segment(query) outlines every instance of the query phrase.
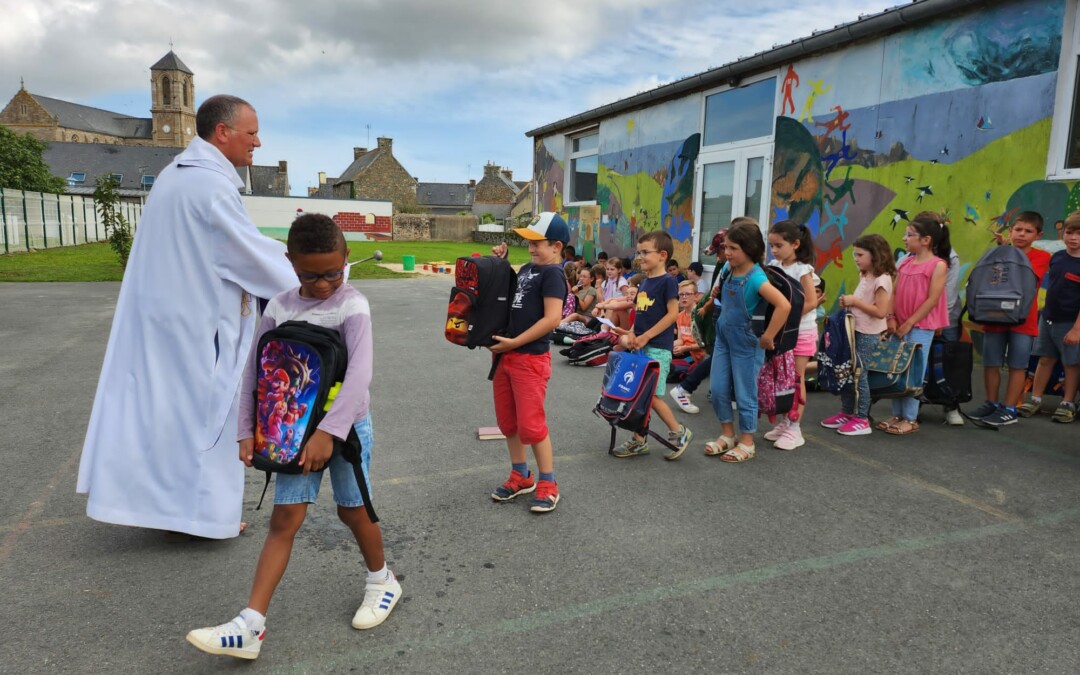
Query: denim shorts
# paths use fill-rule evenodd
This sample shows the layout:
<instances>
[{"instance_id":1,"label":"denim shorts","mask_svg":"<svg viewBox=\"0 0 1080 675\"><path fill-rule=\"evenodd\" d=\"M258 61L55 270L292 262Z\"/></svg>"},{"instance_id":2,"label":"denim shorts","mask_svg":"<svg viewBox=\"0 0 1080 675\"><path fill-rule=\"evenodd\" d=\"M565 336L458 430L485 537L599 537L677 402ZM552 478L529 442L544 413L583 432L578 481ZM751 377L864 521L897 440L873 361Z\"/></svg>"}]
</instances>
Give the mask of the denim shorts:
<instances>
[{"instance_id":1,"label":"denim shorts","mask_svg":"<svg viewBox=\"0 0 1080 675\"><path fill-rule=\"evenodd\" d=\"M1009 369L1027 369L1035 340L1032 336L1013 331L1003 332L983 332L982 362L984 367L997 368L1007 364Z\"/></svg>"},{"instance_id":2,"label":"denim shorts","mask_svg":"<svg viewBox=\"0 0 1080 675\"><path fill-rule=\"evenodd\" d=\"M355 476L353 465L343 458L338 450L335 450L327 466L322 470L305 475L277 473L275 477L274 505L313 504L317 499L323 474L329 469L334 500L339 506L350 508L362 506L364 501ZM362 444L361 462L369 496L372 488L370 465L373 437L371 415L369 413L353 425Z\"/></svg>"},{"instance_id":3,"label":"denim shorts","mask_svg":"<svg viewBox=\"0 0 1080 675\"><path fill-rule=\"evenodd\" d=\"M651 347L646 347L641 350L644 355L659 362L659 376L655 392L655 396L663 396L666 392L666 383L670 368L672 357L672 351L663 349Z\"/></svg>"},{"instance_id":4,"label":"denim shorts","mask_svg":"<svg viewBox=\"0 0 1080 675\"><path fill-rule=\"evenodd\" d=\"M1040 319L1039 334L1032 353L1037 356L1052 357L1061 361L1064 366L1072 366L1080 364L1080 345L1064 345L1064 336L1073 328L1074 322L1068 321L1060 321L1052 324L1044 319Z\"/></svg>"}]
</instances>

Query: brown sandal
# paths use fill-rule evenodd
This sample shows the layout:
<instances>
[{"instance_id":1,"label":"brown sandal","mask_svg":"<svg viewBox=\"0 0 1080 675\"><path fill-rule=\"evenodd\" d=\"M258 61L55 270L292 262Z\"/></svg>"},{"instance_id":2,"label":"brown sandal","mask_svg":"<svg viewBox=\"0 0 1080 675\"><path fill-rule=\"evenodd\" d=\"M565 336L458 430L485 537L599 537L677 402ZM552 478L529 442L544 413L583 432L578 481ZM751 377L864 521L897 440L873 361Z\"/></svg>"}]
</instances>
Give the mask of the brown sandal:
<instances>
[{"instance_id":1,"label":"brown sandal","mask_svg":"<svg viewBox=\"0 0 1080 675\"><path fill-rule=\"evenodd\" d=\"M888 425L884 432L894 435L908 435L919 431L920 426L918 422L904 419L899 420L901 421Z\"/></svg>"},{"instance_id":2,"label":"brown sandal","mask_svg":"<svg viewBox=\"0 0 1080 675\"><path fill-rule=\"evenodd\" d=\"M876 430L885 431L890 427L902 421L902 417L892 416L886 420L880 421L875 425Z\"/></svg>"}]
</instances>

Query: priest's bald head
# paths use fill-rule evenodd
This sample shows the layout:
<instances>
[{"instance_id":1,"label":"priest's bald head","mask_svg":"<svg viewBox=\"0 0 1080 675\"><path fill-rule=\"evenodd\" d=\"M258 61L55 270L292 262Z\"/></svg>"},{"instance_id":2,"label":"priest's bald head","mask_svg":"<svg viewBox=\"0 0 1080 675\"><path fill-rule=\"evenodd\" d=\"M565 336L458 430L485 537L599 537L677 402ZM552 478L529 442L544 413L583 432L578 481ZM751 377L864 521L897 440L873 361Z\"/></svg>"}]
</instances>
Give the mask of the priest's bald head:
<instances>
[{"instance_id":1,"label":"priest's bald head","mask_svg":"<svg viewBox=\"0 0 1080 675\"><path fill-rule=\"evenodd\" d=\"M258 120L254 108L244 100L230 95L216 95L206 100L199 108L196 115L196 128L199 137L218 148L235 167L250 166L253 162L254 149L261 146L258 136Z\"/></svg>"}]
</instances>

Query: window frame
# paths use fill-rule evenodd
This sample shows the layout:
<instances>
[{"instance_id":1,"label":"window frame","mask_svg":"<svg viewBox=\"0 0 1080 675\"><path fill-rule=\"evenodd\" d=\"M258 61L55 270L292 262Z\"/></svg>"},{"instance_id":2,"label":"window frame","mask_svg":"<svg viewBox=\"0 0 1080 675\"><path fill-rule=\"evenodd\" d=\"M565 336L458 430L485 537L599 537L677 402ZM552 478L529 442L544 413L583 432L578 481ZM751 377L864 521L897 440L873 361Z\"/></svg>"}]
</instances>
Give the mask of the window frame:
<instances>
[{"instance_id":1,"label":"window frame","mask_svg":"<svg viewBox=\"0 0 1080 675\"><path fill-rule=\"evenodd\" d=\"M597 157L597 184L599 180L599 165L600 129L598 124L565 134L566 144L566 157L564 175L564 195L567 200L574 194L573 190L574 160L593 156ZM596 147L589 150L574 152L573 147L574 141L593 135L597 137ZM597 204L596 193L591 200L564 201L564 206L580 206Z\"/></svg>"},{"instance_id":2,"label":"window frame","mask_svg":"<svg viewBox=\"0 0 1080 675\"><path fill-rule=\"evenodd\" d=\"M80 171L70 171L67 180L69 186L78 186L85 185L86 176L86 172Z\"/></svg>"},{"instance_id":3,"label":"window frame","mask_svg":"<svg viewBox=\"0 0 1080 675\"><path fill-rule=\"evenodd\" d=\"M775 129L780 93L780 72L776 68L753 76L738 82L733 86L726 84L719 87L701 92L700 115L701 125L700 130L702 142L700 152L723 151L772 142L775 137ZM708 100L711 96L758 83L769 79L774 79L774 87L772 109L772 122L770 131L767 135L742 139L725 143L709 145L705 145Z\"/></svg>"},{"instance_id":4,"label":"window frame","mask_svg":"<svg viewBox=\"0 0 1080 675\"><path fill-rule=\"evenodd\" d=\"M118 186L123 180L123 173L109 173L110 178L114 179Z\"/></svg>"},{"instance_id":5,"label":"window frame","mask_svg":"<svg viewBox=\"0 0 1080 675\"><path fill-rule=\"evenodd\" d=\"M140 177L140 185L144 190L152 187L155 181L155 176L150 174L145 174Z\"/></svg>"},{"instance_id":6,"label":"window frame","mask_svg":"<svg viewBox=\"0 0 1080 675\"><path fill-rule=\"evenodd\" d=\"M1080 110L1077 106L1080 101L1080 87L1077 82L1077 78L1080 73L1080 25L1077 21L1077 0L1068 0L1062 30L1062 44L1056 81L1055 98L1047 161L1047 180L1080 180L1080 166L1073 168L1066 167L1069 152L1068 145L1075 110L1078 137L1080 134Z\"/></svg>"}]
</instances>

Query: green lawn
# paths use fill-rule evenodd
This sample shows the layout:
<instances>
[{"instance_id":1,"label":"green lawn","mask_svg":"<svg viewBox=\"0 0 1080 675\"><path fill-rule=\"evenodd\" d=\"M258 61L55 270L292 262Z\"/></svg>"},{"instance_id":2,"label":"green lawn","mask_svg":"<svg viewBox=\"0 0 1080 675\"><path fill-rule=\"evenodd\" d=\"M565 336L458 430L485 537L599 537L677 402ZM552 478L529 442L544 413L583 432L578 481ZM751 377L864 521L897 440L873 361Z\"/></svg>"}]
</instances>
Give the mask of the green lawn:
<instances>
[{"instance_id":1,"label":"green lawn","mask_svg":"<svg viewBox=\"0 0 1080 675\"><path fill-rule=\"evenodd\" d=\"M78 246L56 248L0 255L0 282L65 282L120 281L122 270L113 252L105 242ZM383 262L402 263L402 255L414 255L417 267L428 261L448 261L477 252L487 255L491 248L482 244L451 242L348 242L351 250L350 260L357 260L370 255L376 248L384 252ZM351 278L375 279L398 278L408 276L379 267L372 261L352 270ZM515 264L528 262L528 249L521 247L510 247L510 261Z\"/></svg>"}]
</instances>

